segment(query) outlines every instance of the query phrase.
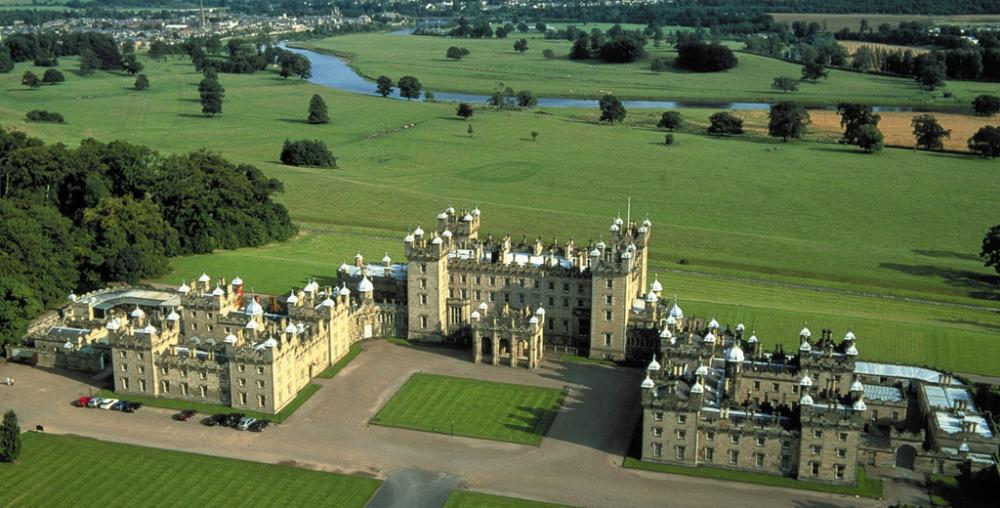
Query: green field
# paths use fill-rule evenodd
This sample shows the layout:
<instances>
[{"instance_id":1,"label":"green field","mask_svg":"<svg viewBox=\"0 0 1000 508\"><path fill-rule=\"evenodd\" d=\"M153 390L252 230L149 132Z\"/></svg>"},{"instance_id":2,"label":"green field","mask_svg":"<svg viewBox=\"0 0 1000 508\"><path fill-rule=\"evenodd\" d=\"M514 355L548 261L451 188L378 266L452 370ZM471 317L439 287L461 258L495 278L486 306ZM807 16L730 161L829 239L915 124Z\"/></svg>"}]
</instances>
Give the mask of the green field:
<instances>
[{"instance_id":1,"label":"green field","mask_svg":"<svg viewBox=\"0 0 1000 508\"><path fill-rule=\"evenodd\" d=\"M363 507L382 483L377 480L302 469L292 467L228 459L99 441L81 437L27 433L22 435L23 449L19 464L0 463L0 506L49 507L55 506L98 507L126 504L169 507L182 506L242 507L250 504L258 506L312 506Z\"/></svg>"},{"instance_id":2,"label":"green field","mask_svg":"<svg viewBox=\"0 0 1000 508\"><path fill-rule=\"evenodd\" d=\"M569 508L565 505L562 505L522 499L460 490L454 490L449 496L443 507L444 508Z\"/></svg>"},{"instance_id":3,"label":"green field","mask_svg":"<svg viewBox=\"0 0 1000 508\"><path fill-rule=\"evenodd\" d=\"M944 109L968 108L974 96L984 93L1000 93L1000 83L950 81L946 88L955 98L944 99L939 91L934 97L923 91L913 79L831 70L829 78L814 84L804 82L797 93L784 94L769 89L775 76L800 77L801 66L771 58L739 52L739 65L723 73L696 73L673 69L660 73L649 70L650 58L675 58L676 53L665 44L660 48L647 46L648 56L631 64L607 64L594 61L574 61L567 58L572 43L564 40L546 40L535 34L528 34L529 50L522 55L513 50L513 39L455 39L443 37L407 36L373 33L349 35L302 43L302 47L345 56L356 70L370 79L384 74L394 78L409 74L418 77L424 85L433 90L490 94L500 83L518 90L530 90L540 97L598 98L610 92L619 97L720 103L733 101L766 102L793 100L813 105L830 106L842 101L860 102L881 105L917 106ZM445 58L446 48L453 45L468 48L471 54L458 62ZM559 58L547 60L542 55L543 49L552 49Z\"/></svg>"},{"instance_id":4,"label":"green field","mask_svg":"<svg viewBox=\"0 0 1000 508\"><path fill-rule=\"evenodd\" d=\"M401 428L538 446L562 405L563 394L560 390L522 385L509 384L417 373L408 380L371 421L375 424Z\"/></svg>"},{"instance_id":5,"label":"green field","mask_svg":"<svg viewBox=\"0 0 1000 508\"><path fill-rule=\"evenodd\" d=\"M0 78L0 124L17 127L46 140L76 145L81 138L122 139L173 153L206 148L238 161L251 163L284 182L286 191L280 197L302 229L290 243L173 259L174 272L159 279L174 285L202 274L239 275L259 292L282 293L312 277L325 286L333 282L337 267L360 249L368 259L402 258L402 236L419 223L428 226L441 206L480 206L486 233L597 240L631 194L636 215L648 212L654 225L649 270L660 273L668 294L677 293L686 312L731 323L741 320L758 332L769 350L776 341L792 345L803 322L840 333L853 326L864 359L925 364L959 371L998 375L1000 284L977 258L982 234L1000 218L1000 171L995 160L893 149L866 156L851 148L808 140L784 144L757 136L725 139L706 138L695 125L677 134L675 146L663 146L663 132L650 128L658 112L629 112L630 127L596 125L596 112L558 109L532 112L476 111L473 137L466 133L466 123L454 117L454 105L414 103L341 93L271 73L221 76L227 90L224 114L213 119L200 116L196 88L200 76L180 59L146 64L153 88L143 93L130 90L133 77L104 72L85 79L67 71L67 83L29 91L18 84L27 63ZM325 141L337 156L341 170L293 168L275 163L284 139L315 138ZM321 93L329 105L332 125L315 127L304 122L311 94ZM22 119L30 109L49 109L66 115L67 125L27 124ZM684 110L690 124L703 123L712 110ZM75 58L64 58L63 70L75 69ZM530 131L540 132L537 142L530 142Z\"/></svg>"}]
</instances>

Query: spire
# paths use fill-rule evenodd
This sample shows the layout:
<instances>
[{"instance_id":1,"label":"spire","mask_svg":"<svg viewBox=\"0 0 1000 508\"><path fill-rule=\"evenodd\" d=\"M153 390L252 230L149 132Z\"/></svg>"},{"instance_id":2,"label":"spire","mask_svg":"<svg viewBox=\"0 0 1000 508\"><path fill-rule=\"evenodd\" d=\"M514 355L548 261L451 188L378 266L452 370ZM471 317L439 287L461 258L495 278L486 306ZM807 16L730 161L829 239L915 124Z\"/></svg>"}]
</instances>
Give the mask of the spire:
<instances>
[{"instance_id":1,"label":"spire","mask_svg":"<svg viewBox=\"0 0 1000 508\"><path fill-rule=\"evenodd\" d=\"M627 198L627 216L626 225L627 225L631 223L631 197L630 194Z\"/></svg>"}]
</instances>

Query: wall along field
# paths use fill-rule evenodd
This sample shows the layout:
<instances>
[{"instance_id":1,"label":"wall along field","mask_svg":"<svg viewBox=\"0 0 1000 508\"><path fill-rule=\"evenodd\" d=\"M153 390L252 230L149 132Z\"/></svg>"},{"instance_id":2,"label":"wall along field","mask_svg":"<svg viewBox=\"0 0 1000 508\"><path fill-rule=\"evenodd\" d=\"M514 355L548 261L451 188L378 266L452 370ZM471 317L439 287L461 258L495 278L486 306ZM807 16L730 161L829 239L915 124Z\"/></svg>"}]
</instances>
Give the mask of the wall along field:
<instances>
[{"instance_id":1,"label":"wall along field","mask_svg":"<svg viewBox=\"0 0 1000 508\"><path fill-rule=\"evenodd\" d=\"M403 234L421 222L427 227L440 207L480 205L485 232L542 235L543 239L575 237L579 244L599 238L631 195L634 215L648 214L654 223L650 271L659 272L669 294L677 292L687 313L755 327L766 343L793 341L803 321L813 328L856 329L864 358L932 364L961 371L998 374L998 290L995 276L976 259L982 235L1000 217L1000 174L994 161L965 156L890 149L874 155L812 139L785 144L756 135L718 140L692 129L677 133L675 146L663 146L663 132L650 127L655 113L630 112L631 126L596 125L596 111L564 110L509 112L478 110L468 123L454 116L455 104L428 104L346 94L271 73L219 76L226 92L223 114L212 119L200 115L196 87L200 77L185 60L173 59L163 62L145 61L152 87L144 92L131 91L132 77L106 72L85 79L68 71L66 83L29 91L18 84L27 63L0 77L0 121L48 140L75 145L84 137L145 143L166 153L208 148L236 161L253 163L286 185L280 199L303 226L300 235L288 243L172 260L175 271L161 280L173 284L200 274L240 275L260 291L279 293L311 276L331 281L338 265L360 249L369 259L380 259L384 252L400 260ZM292 168L275 163L283 140L304 138L324 140L338 158L339 170ZM304 122L311 94L320 92L329 106L332 124L315 127ZM32 108L58 111L68 119L66 126L24 123L24 114ZM703 123L712 110L684 110L691 123ZM59 59L67 71L77 67L74 58Z\"/></svg>"}]
</instances>

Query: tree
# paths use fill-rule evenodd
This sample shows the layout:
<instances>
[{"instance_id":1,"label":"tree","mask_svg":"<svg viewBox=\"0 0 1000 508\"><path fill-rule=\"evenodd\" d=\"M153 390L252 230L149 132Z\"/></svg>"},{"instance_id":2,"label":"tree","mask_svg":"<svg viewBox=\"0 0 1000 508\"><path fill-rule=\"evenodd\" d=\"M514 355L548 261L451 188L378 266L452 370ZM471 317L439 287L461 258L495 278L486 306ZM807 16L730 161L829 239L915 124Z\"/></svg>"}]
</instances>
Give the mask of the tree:
<instances>
[{"instance_id":1,"label":"tree","mask_svg":"<svg viewBox=\"0 0 1000 508\"><path fill-rule=\"evenodd\" d=\"M415 99L419 98L422 90L422 85L416 77L410 76L404 76L398 80L398 86L401 96L407 98L407 100Z\"/></svg>"},{"instance_id":2,"label":"tree","mask_svg":"<svg viewBox=\"0 0 1000 508\"><path fill-rule=\"evenodd\" d=\"M582 37L577 39L574 43L569 54L569 59L578 60L588 59L591 57L588 39L585 35Z\"/></svg>"},{"instance_id":3,"label":"tree","mask_svg":"<svg viewBox=\"0 0 1000 508\"><path fill-rule=\"evenodd\" d=\"M139 74L134 84L135 89L141 91L145 90L145 89L149 88L150 84L148 77L144 74Z\"/></svg>"},{"instance_id":4,"label":"tree","mask_svg":"<svg viewBox=\"0 0 1000 508\"><path fill-rule=\"evenodd\" d=\"M312 166L328 168L337 168L336 159L322 141L318 140L304 140L294 141L285 140L280 156L281 162L287 165L298 166Z\"/></svg>"},{"instance_id":5,"label":"tree","mask_svg":"<svg viewBox=\"0 0 1000 508\"><path fill-rule=\"evenodd\" d=\"M446 53L446 57L453 60L460 60L466 55L470 53L467 49L454 46L452 46L447 49Z\"/></svg>"},{"instance_id":6,"label":"tree","mask_svg":"<svg viewBox=\"0 0 1000 508\"><path fill-rule=\"evenodd\" d=\"M536 141L539 134L539 132L535 131L531 131L530 134L533 142L535 142Z\"/></svg>"},{"instance_id":7,"label":"tree","mask_svg":"<svg viewBox=\"0 0 1000 508\"><path fill-rule=\"evenodd\" d=\"M469 137L472 137L474 130L472 125L470 122L467 127L467 133Z\"/></svg>"},{"instance_id":8,"label":"tree","mask_svg":"<svg viewBox=\"0 0 1000 508\"><path fill-rule=\"evenodd\" d=\"M828 78L828 72L825 64L819 61L807 61L803 64L802 71L802 80L806 80L815 82L822 78Z\"/></svg>"},{"instance_id":9,"label":"tree","mask_svg":"<svg viewBox=\"0 0 1000 508\"><path fill-rule=\"evenodd\" d=\"M127 53L123 59L123 69L130 75L135 75L141 72L144 68L143 64L140 62L134 53Z\"/></svg>"},{"instance_id":10,"label":"tree","mask_svg":"<svg viewBox=\"0 0 1000 508\"><path fill-rule=\"evenodd\" d=\"M522 22L518 22L516 26L518 31L522 33L526 33L529 31L529 27L526 22L520 21Z\"/></svg>"},{"instance_id":11,"label":"tree","mask_svg":"<svg viewBox=\"0 0 1000 508\"><path fill-rule=\"evenodd\" d=\"M17 417L13 410L9 410L4 414L2 426L0 424L0 460L13 463L17 461L20 455L21 447L21 437Z\"/></svg>"},{"instance_id":12,"label":"tree","mask_svg":"<svg viewBox=\"0 0 1000 508\"><path fill-rule=\"evenodd\" d=\"M515 41L513 46L516 51L522 54L528 50L528 44L527 40L522 38Z\"/></svg>"},{"instance_id":13,"label":"tree","mask_svg":"<svg viewBox=\"0 0 1000 508\"><path fill-rule=\"evenodd\" d=\"M98 273L102 280L123 281L134 284L143 278L155 277L165 274L169 269L168 257L178 254L180 250L180 240L177 230L165 220L160 207L151 199L136 200L129 196L104 198L96 206L84 210L81 224L93 242L83 270Z\"/></svg>"},{"instance_id":14,"label":"tree","mask_svg":"<svg viewBox=\"0 0 1000 508\"><path fill-rule=\"evenodd\" d=\"M55 84L60 83L66 81L63 73L56 69L50 69L45 70L41 82L48 84Z\"/></svg>"},{"instance_id":15,"label":"tree","mask_svg":"<svg viewBox=\"0 0 1000 508\"><path fill-rule=\"evenodd\" d=\"M672 145L675 141L673 133L669 133L665 135L664 141L665 145Z\"/></svg>"},{"instance_id":16,"label":"tree","mask_svg":"<svg viewBox=\"0 0 1000 508\"><path fill-rule=\"evenodd\" d=\"M637 60L645 55L644 45L646 40L640 37L626 36L620 36L603 43L598 50L598 54L603 61L613 63L625 63L632 62Z\"/></svg>"},{"instance_id":17,"label":"tree","mask_svg":"<svg viewBox=\"0 0 1000 508\"><path fill-rule=\"evenodd\" d=\"M474 111L471 105L463 102L458 105L456 113L460 118L467 119L473 116Z\"/></svg>"},{"instance_id":18,"label":"tree","mask_svg":"<svg viewBox=\"0 0 1000 508\"><path fill-rule=\"evenodd\" d=\"M856 142L856 145L863 149L865 152L870 153L881 150L883 147L884 138L882 133L876 125L868 124L861 127L858 131Z\"/></svg>"},{"instance_id":19,"label":"tree","mask_svg":"<svg viewBox=\"0 0 1000 508\"><path fill-rule=\"evenodd\" d=\"M866 125L877 126L881 118L877 113L873 113L872 107L868 105L852 103L840 103L837 108L837 112L841 117L840 125L845 129L840 143L858 145L858 135L861 128Z\"/></svg>"},{"instance_id":20,"label":"tree","mask_svg":"<svg viewBox=\"0 0 1000 508\"><path fill-rule=\"evenodd\" d=\"M714 72L723 71L736 66L739 61L730 49L719 44L709 44L698 41L681 43L677 45L678 55L674 64L677 67L698 72Z\"/></svg>"},{"instance_id":21,"label":"tree","mask_svg":"<svg viewBox=\"0 0 1000 508\"><path fill-rule=\"evenodd\" d=\"M681 127L683 123L682 114L678 111L667 111L662 114L657 126L659 128L664 128L672 131Z\"/></svg>"},{"instance_id":22,"label":"tree","mask_svg":"<svg viewBox=\"0 0 1000 508\"><path fill-rule=\"evenodd\" d=\"M968 141L968 146L971 151L986 157L994 158L1000 156L1000 128L992 126L984 126L977 131Z\"/></svg>"},{"instance_id":23,"label":"tree","mask_svg":"<svg viewBox=\"0 0 1000 508\"><path fill-rule=\"evenodd\" d=\"M1000 97L988 94L984 94L976 97L972 103L975 114L981 116L991 116L999 111L1000 111Z\"/></svg>"},{"instance_id":24,"label":"tree","mask_svg":"<svg viewBox=\"0 0 1000 508\"><path fill-rule=\"evenodd\" d=\"M991 267L1000 274L1000 224L989 229L984 237L982 244L982 248L980 256L985 259L984 266Z\"/></svg>"},{"instance_id":25,"label":"tree","mask_svg":"<svg viewBox=\"0 0 1000 508\"><path fill-rule=\"evenodd\" d=\"M309 124L324 124L329 123L328 110L325 102L320 95L314 94L310 100L309 109L309 114L307 120Z\"/></svg>"},{"instance_id":26,"label":"tree","mask_svg":"<svg viewBox=\"0 0 1000 508\"><path fill-rule=\"evenodd\" d=\"M801 138L805 130L805 128L810 122L809 114L803 106L799 104L785 101L777 103L771 106L769 116L769 120L768 131L770 136L782 138L786 143L789 138Z\"/></svg>"},{"instance_id":27,"label":"tree","mask_svg":"<svg viewBox=\"0 0 1000 508\"><path fill-rule=\"evenodd\" d=\"M34 89L40 87L40 81L36 74L31 71L26 71L22 77L21 84L30 88Z\"/></svg>"},{"instance_id":28,"label":"tree","mask_svg":"<svg viewBox=\"0 0 1000 508\"><path fill-rule=\"evenodd\" d=\"M537 99L530 90L523 90L516 93L516 101L518 106L522 108L529 108L534 107L537 103Z\"/></svg>"},{"instance_id":29,"label":"tree","mask_svg":"<svg viewBox=\"0 0 1000 508\"><path fill-rule=\"evenodd\" d=\"M11 56L9 49L5 46L0 47L0 73L8 73L14 70L15 64L14 60Z\"/></svg>"},{"instance_id":30,"label":"tree","mask_svg":"<svg viewBox=\"0 0 1000 508\"><path fill-rule=\"evenodd\" d=\"M553 50L547 48L542 51L543 58L548 59L554 59L556 55L555 54Z\"/></svg>"},{"instance_id":31,"label":"tree","mask_svg":"<svg viewBox=\"0 0 1000 508\"><path fill-rule=\"evenodd\" d=\"M734 135L738 135L743 133L742 125L744 121L740 118L735 116L728 112L718 112L710 116L710 124L707 130L708 133L720 136L724 136L729 134Z\"/></svg>"},{"instance_id":32,"label":"tree","mask_svg":"<svg viewBox=\"0 0 1000 508\"><path fill-rule=\"evenodd\" d=\"M537 22L535 25L536 32L537 31L542 34L546 33L547 29L547 25L543 22Z\"/></svg>"},{"instance_id":33,"label":"tree","mask_svg":"<svg viewBox=\"0 0 1000 508\"><path fill-rule=\"evenodd\" d=\"M771 89L784 92L793 92L798 90L798 81L790 77L780 76L774 78L771 87Z\"/></svg>"},{"instance_id":34,"label":"tree","mask_svg":"<svg viewBox=\"0 0 1000 508\"><path fill-rule=\"evenodd\" d=\"M148 52L148 56L154 60L158 61L162 60L169 54L170 50L169 46L163 41L157 40L152 43Z\"/></svg>"},{"instance_id":35,"label":"tree","mask_svg":"<svg viewBox=\"0 0 1000 508\"><path fill-rule=\"evenodd\" d=\"M942 138L950 138L951 130L944 129L938 122L935 116L930 114L921 114L913 117L911 124L916 141L916 147L931 150L939 150L943 149Z\"/></svg>"},{"instance_id":36,"label":"tree","mask_svg":"<svg viewBox=\"0 0 1000 508\"><path fill-rule=\"evenodd\" d=\"M394 82L387 76L383 75L378 77L376 81L376 93L384 97L392 94L393 90Z\"/></svg>"},{"instance_id":37,"label":"tree","mask_svg":"<svg viewBox=\"0 0 1000 508\"><path fill-rule=\"evenodd\" d=\"M612 124L624 121L627 112L623 104L617 98L610 94L607 94L600 99L599 104L601 113L599 121L603 122L606 121Z\"/></svg>"},{"instance_id":38,"label":"tree","mask_svg":"<svg viewBox=\"0 0 1000 508\"><path fill-rule=\"evenodd\" d=\"M222 106L224 95L224 89L216 79L206 78L199 83L199 89L202 107L202 112L211 116L222 113Z\"/></svg>"},{"instance_id":39,"label":"tree","mask_svg":"<svg viewBox=\"0 0 1000 508\"><path fill-rule=\"evenodd\" d=\"M914 62L915 74L915 79L921 86L929 91L932 91L939 87L944 86L947 75L947 70L945 63L927 54L924 54L917 57Z\"/></svg>"},{"instance_id":40,"label":"tree","mask_svg":"<svg viewBox=\"0 0 1000 508\"><path fill-rule=\"evenodd\" d=\"M80 62L79 73L85 76L93 74L93 72L101 68L101 60L93 50L87 48L80 51Z\"/></svg>"},{"instance_id":41,"label":"tree","mask_svg":"<svg viewBox=\"0 0 1000 508\"><path fill-rule=\"evenodd\" d=\"M860 46L851 57L851 67L856 70L865 72L878 70L878 58L874 50L868 46Z\"/></svg>"}]
</instances>

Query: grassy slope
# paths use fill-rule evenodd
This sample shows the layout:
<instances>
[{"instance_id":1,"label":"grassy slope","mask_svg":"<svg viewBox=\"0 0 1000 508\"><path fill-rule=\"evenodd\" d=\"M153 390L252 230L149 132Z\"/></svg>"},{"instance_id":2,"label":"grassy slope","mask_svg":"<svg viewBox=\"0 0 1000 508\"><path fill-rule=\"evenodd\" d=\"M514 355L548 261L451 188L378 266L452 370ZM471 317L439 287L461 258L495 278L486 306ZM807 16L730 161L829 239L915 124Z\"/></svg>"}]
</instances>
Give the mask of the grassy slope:
<instances>
[{"instance_id":1,"label":"grassy slope","mask_svg":"<svg viewBox=\"0 0 1000 508\"><path fill-rule=\"evenodd\" d=\"M153 89L141 93L128 90L132 77L102 73L87 79L68 73L66 84L26 92L17 84L27 64L0 78L0 124L16 126L48 140L75 144L85 135L148 144L167 152L207 147L235 160L251 162L286 183L286 193L279 198L304 225L302 234L290 243L174 260L175 272L162 279L173 284L202 273L240 274L260 291L280 292L311 277L328 284L340 263L360 249L372 260L387 252L401 260L402 235L419 222L430 223L436 210L449 202L482 207L485 232L597 239L630 194L637 213L649 211L653 223L651 271L684 270L662 274L668 293L678 292L690 312L755 325L767 341L792 340L804 320L814 327L853 328L865 337L860 345L866 358L934 364L965 371L1000 374L994 359L1000 350L992 335L1000 328L1000 316L993 312L926 305L774 286L780 282L996 307L997 287L976 257L982 233L1000 217L1000 178L995 161L893 149L870 156L839 146L804 142L781 144L755 138L722 140L681 132L674 147L662 146L662 133L643 127L654 115L631 113L632 128L595 126L593 112L551 110L552 115L478 111L472 121L476 133L469 138L464 122L453 118L454 105L418 104L349 95L269 74L221 77L227 92L224 115L212 119L200 117L195 87L199 77L185 61L147 64ZM341 170L296 169L273 164L284 138L322 138L340 159ZM310 94L319 92L327 99L334 124L313 127L303 122ZM69 125L23 124L24 112L38 108L63 112ZM685 111L692 122L702 122L711 111ZM534 144L527 135L533 129L542 133ZM63 69L75 68L74 59L66 58ZM727 280L732 275L754 280Z\"/></svg>"},{"instance_id":2,"label":"grassy slope","mask_svg":"<svg viewBox=\"0 0 1000 508\"><path fill-rule=\"evenodd\" d=\"M381 483L376 480L253 462L241 461L99 441L80 437L25 433L23 437L23 452L19 464L0 464L0 505L28 507L73 506L108 506L125 497L145 506L246 506L247 499L260 506L314 506L363 507Z\"/></svg>"},{"instance_id":3,"label":"grassy slope","mask_svg":"<svg viewBox=\"0 0 1000 508\"><path fill-rule=\"evenodd\" d=\"M372 420L374 424L470 437L512 442L538 446L560 407L563 395L561 390L417 373L413 375Z\"/></svg>"},{"instance_id":4,"label":"grassy slope","mask_svg":"<svg viewBox=\"0 0 1000 508\"><path fill-rule=\"evenodd\" d=\"M693 73L672 69L661 74L649 70L650 58L675 58L675 51L648 45L648 57L631 64L608 64L568 60L570 41L540 39L537 34L529 34L529 50L523 55L513 51L513 39L463 40L440 37L355 34L306 43L304 47L349 55L353 66L368 77L414 75L433 91L491 93L500 82L517 90L528 89L540 96L596 98L610 92L619 97L711 102L796 100L809 104L831 105L844 100L884 105L924 106L938 108L966 108L976 94L1000 92L999 84L952 81L946 87L956 98L933 100L910 79L832 70L829 79L813 84L803 83L797 93L785 95L769 89L775 76L800 77L800 65L739 52L740 65L728 71L719 73ZM458 62L446 59L445 51L452 44L470 49L470 55ZM559 58L547 61L542 55L543 49L552 49Z\"/></svg>"},{"instance_id":5,"label":"grassy slope","mask_svg":"<svg viewBox=\"0 0 1000 508\"><path fill-rule=\"evenodd\" d=\"M443 507L444 508L568 508L564 505L555 504L509 497L493 495L469 491L455 490L449 496Z\"/></svg>"}]
</instances>

